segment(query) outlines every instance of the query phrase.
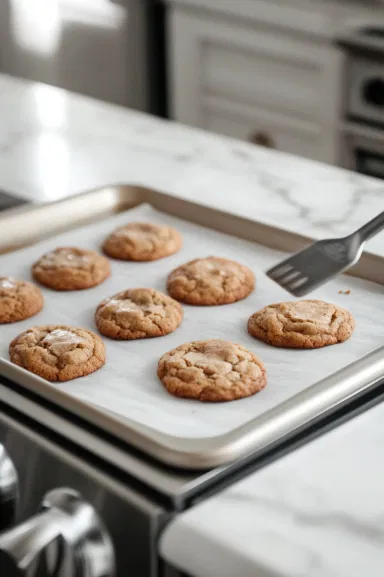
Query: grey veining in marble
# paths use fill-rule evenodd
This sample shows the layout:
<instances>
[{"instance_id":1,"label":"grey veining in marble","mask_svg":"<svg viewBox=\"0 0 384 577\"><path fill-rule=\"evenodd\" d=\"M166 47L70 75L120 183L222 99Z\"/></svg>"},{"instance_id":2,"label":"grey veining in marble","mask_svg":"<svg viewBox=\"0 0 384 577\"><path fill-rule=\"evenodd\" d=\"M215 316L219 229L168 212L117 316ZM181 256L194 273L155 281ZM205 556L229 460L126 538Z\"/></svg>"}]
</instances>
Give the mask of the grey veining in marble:
<instances>
[{"instance_id":1,"label":"grey veining in marble","mask_svg":"<svg viewBox=\"0 0 384 577\"><path fill-rule=\"evenodd\" d=\"M44 85L27 83L0 75L0 187L36 200L49 201L87 189L113 183L136 183L160 189L181 197L193 199L246 216L252 214L263 222L284 227L316 238L349 232L384 209L384 186L382 182L335 168L204 132L69 93ZM384 233L367 244L368 250L384 254Z\"/></svg>"},{"instance_id":2,"label":"grey veining in marble","mask_svg":"<svg viewBox=\"0 0 384 577\"><path fill-rule=\"evenodd\" d=\"M383 457L384 435L384 402L252 475L216 496L180 516L164 533L161 546L163 556L179 568L196 577L296 577L381 577L384 573L384 464Z\"/></svg>"},{"instance_id":3,"label":"grey veining in marble","mask_svg":"<svg viewBox=\"0 0 384 577\"><path fill-rule=\"evenodd\" d=\"M384 209L384 183L338 169L206 133L41 85L28 83L0 76L0 187L34 200L49 201L87 189L118 182L143 184L246 216L251 214L263 222L284 227L316 238L349 232ZM255 577L341 577L380 576L384 574L384 515L382 450L384 445L384 410L381 406L236 485L231 489L185 514L174 529L170 528L163 543L163 553L197 577ZM368 250L384 254L384 233L368 243Z\"/></svg>"}]
</instances>

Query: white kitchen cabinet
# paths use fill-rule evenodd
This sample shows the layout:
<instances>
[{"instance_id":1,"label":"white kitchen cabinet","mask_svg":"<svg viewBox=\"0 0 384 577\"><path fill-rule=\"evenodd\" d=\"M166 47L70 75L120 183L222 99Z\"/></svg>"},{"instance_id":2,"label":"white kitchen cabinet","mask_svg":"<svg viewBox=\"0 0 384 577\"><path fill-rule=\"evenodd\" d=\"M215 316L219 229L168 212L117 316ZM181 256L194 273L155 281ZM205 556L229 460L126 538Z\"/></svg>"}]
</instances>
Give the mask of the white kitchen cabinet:
<instances>
[{"instance_id":1,"label":"white kitchen cabinet","mask_svg":"<svg viewBox=\"0 0 384 577\"><path fill-rule=\"evenodd\" d=\"M267 144L287 152L331 163L336 162L338 155L338 125L341 72L341 57L339 51L329 40L294 31L229 16L171 3L168 20L170 44L169 54L171 115L179 121L230 136Z\"/></svg>"}]
</instances>

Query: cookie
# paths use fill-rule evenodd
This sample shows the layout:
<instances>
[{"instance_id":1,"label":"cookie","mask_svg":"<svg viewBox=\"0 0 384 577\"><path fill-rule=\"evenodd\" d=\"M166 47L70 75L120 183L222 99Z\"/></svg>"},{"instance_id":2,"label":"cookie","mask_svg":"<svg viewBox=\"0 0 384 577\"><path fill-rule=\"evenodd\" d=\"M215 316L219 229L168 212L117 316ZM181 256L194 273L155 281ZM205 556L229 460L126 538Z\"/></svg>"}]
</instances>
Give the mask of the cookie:
<instances>
[{"instance_id":1,"label":"cookie","mask_svg":"<svg viewBox=\"0 0 384 577\"><path fill-rule=\"evenodd\" d=\"M95 316L96 325L102 334L111 338L125 340L163 336L172 332L180 325L183 317L183 311L181 306L177 301L157 290L146 288L137 288L123 291L103 300L97 308Z\"/></svg>"},{"instance_id":2,"label":"cookie","mask_svg":"<svg viewBox=\"0 0 384 577\"><path fill-rule=\"evenodd\" d=\"M55 325L47 325L32 328L22 333L13 340L8 348L11 361L17 365L49 381L67 381L90 374L104 365L105 361L105 350L104 345L100 337L89 330L67 326Z\"/></svg>"},{"instance_id":3,"label":"cookie","mask_svg":"<svg viewBox=\"0 0 384 577\"><path fill-rule=\"evenodd\" d=\"M32 267L32 273L35 279L41 284L52 289L59 291L64 291L81 290L90 288L100 284L110 275L110 265L108 260L103 256L92 250L86 250L74 247L60 247L42 256Z\"/></svg>"},{"instance_id":4,"label":"cookie","mask_svg":"<svg viewBox=\"0 0 384 577\"><path fill-rule=\"evenodd\" d=\"M173 254L180 250L182 243L181 235L174 229L169 226L162 225L162 226L150 223L132 222L124 226L118 228L110 234L104 242L102 246L103 251L109 256L116 259L134 261L153 261Z\"/></svg>"},{"instance_id":5,"label":"cookie","mask_svg":"<svg viewBox=\"0 0 384 577\"><path fill-rule=\"evenodd\" d=\"M245 298L253 291L255 284L255 278L253 273L249 268L234 261L211 256L211 257L196 259L178 267L168 276L167 288L170 295L177 300L192 305L220 305L232 303Z\"/></svg>"},{"instance_id":6,"label":"cookie","mask_svg":"<svg viewBox=\"0 0 384 577\"><path fill-rule=\"evenodd\" d=\"M44 302L43 296L39 288L30 282L16 279L12 277L0 277L0 324L7 323L11 323L24 320L34 315L42 310Z\"/></svg>"},{"instance_id":7,"label":"cookie","mask_svg":"<svg viewBox=\"0 0 384 577\"><path fill-rule=\"evenodd\" d=\"M270 305L253 314L248 321L248 330L251 335L274 346L280 347L310 349L341 343L350 337L355 327L355 322L351 314L346 310L335 305L318 300L303 300L299 301L285 302Z\"/></svg>"},{"instance_id":8,"label":"cookie","mask_svg":"<svg viewBox=\"0 0 384 577\"><path fill-rule=\"evenodd\" d=\"M197 341L181 345L162 356L158 364L157 374L169 393L178 397L188 398L211 402L230 401L250 396L262 390L267 384L266 371L262 362L252 353L240 345L222 340Z\"/></svg>"}]
</instances>

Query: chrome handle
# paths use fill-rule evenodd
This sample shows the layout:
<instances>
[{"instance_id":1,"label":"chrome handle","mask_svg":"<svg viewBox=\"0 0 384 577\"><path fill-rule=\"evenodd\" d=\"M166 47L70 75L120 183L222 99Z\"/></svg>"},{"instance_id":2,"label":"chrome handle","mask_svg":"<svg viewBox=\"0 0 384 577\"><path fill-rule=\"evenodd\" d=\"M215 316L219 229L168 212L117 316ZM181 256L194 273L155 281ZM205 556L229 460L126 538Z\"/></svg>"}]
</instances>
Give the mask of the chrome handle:
<instances>
[{"instance_id":1,"label":"chrome handle","mask_svg":"<svg viewBox=\"0 0 384 577\"><path fill-rule=\"evenodd\" d=\"M18 501L18 478L17 473L12 461L4 447L0 443L0 531L12 526L15 521Z\"/></svg>"},{"instance_id":2,"label":"chrome handle","mask_svg":"<svg viewBox=\"0 0 384 577\"><path fill-rule=\"evenodd\" d=\"M276 145L271 135L266 132L260 131L258 132L254 132L250 134L248 139L251 143L268 148L276 148Z\"/></svg>"},{"instance_id":3,"label":"chrome handle","mask_svg":"<svg viewBox=\"0 0 384 577\"><path fill-rule=\"evenodd\" d=\"M4 568L6 577L20 577L29 576L38 558L42 555L51 554L45 565L47 577L115 577L115 564L113 547L105 527L92 506L83 500L77 492L67 488L60 488L47 493L43 500L40 513L20 525L3 533L0 537L0 567ZM54 549L49 545L55 545Z\"/></svg>"}]
</instances>

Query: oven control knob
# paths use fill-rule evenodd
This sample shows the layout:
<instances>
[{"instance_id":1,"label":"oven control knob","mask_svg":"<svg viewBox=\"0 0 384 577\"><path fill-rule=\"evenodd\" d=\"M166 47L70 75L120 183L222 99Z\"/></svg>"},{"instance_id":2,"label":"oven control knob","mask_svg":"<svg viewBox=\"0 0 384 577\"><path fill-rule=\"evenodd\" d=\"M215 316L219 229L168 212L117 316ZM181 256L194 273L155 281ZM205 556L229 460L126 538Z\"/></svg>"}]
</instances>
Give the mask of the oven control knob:
<instances>
[{"instance_id":1,"label":"oven control knob","mask_svg":"<svg viewBox=\"0 0 384 577\"><path fill-rule=\"evenodd\" d=\"M9 577L18 577L29 576L32 572L36 575L36 567L44 567L44 574L49 577L65 575L65 577L115 577L115 561L112 543L102 522L93 507L82 499L76 491L65 488L58 488L46 494L42 502L41 509L38 514L21 524L0 534L0 561L1 573ZM37 575L43 573L41 568Z\"/></svg>"},{"instance_id":2,"label":"oven control knob","mask_svg":"<svg viewBox=\"0 0 384 577\"><path fill-rule=\"evenodd\" d=\"M4 447L0 443L0 531L12 526L15 520L18 500L18 478L16 470L9 456Z\"/></svg>"},{"instance_id":3,"label":"oven control knob","mask_svg":"<svg viewBox=\"0 0 384 577\"><path fill-rule=\"evenodd\" d=\"M378 78L372 78L365 83L363 88L363 92L364 100L369 104L378 107L384 107L384 79Z\"/></svg>"}]
</instances>

